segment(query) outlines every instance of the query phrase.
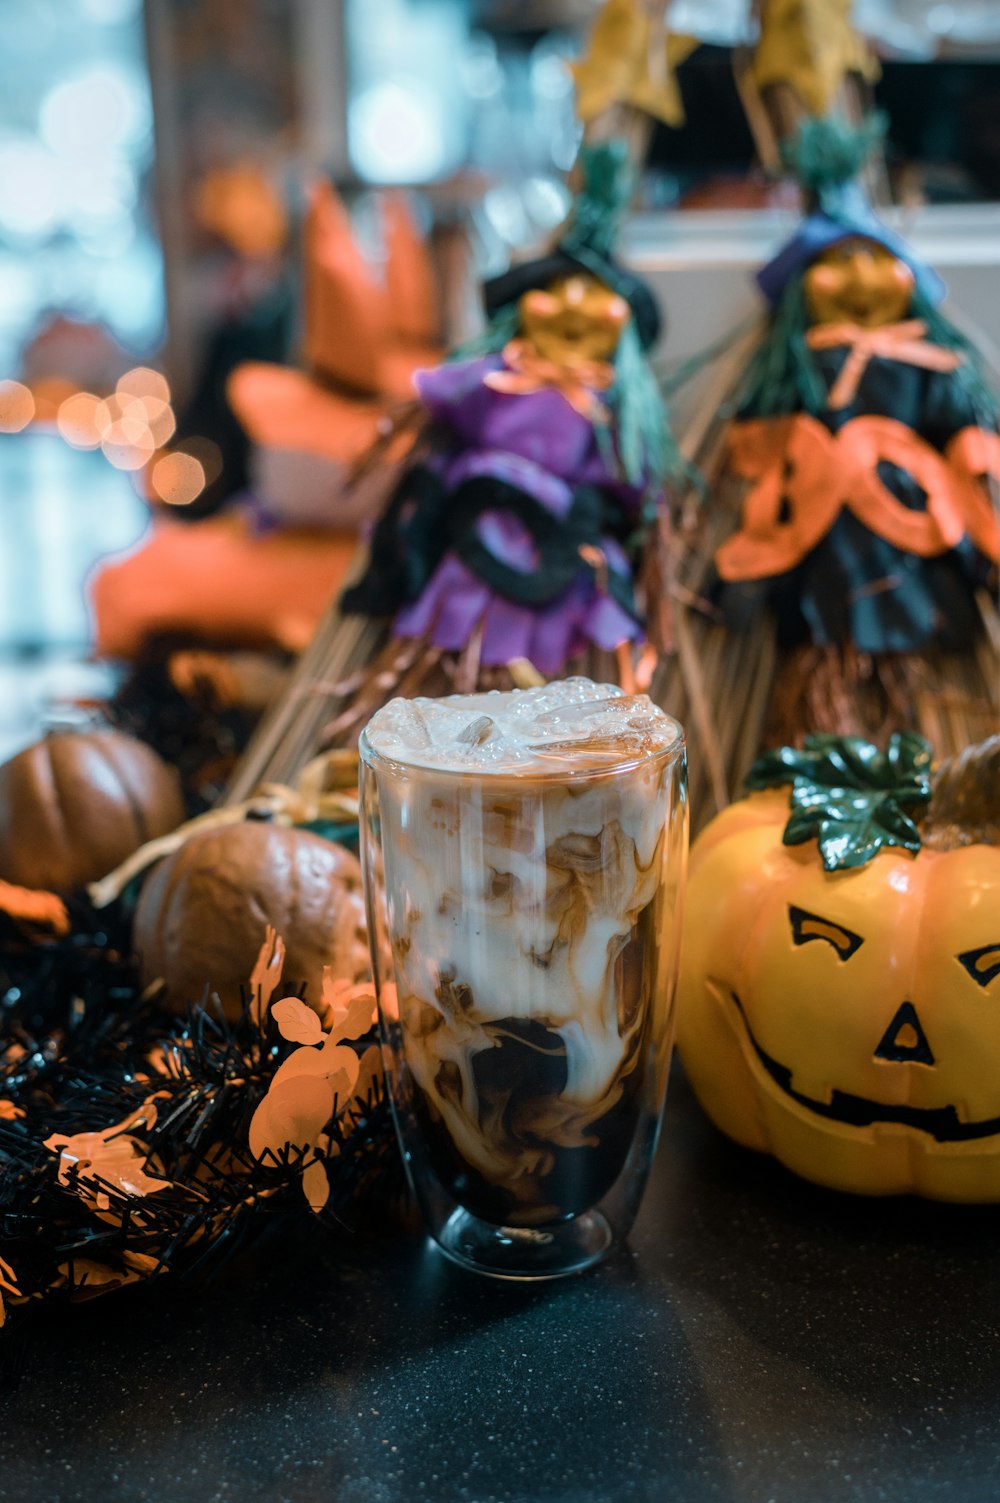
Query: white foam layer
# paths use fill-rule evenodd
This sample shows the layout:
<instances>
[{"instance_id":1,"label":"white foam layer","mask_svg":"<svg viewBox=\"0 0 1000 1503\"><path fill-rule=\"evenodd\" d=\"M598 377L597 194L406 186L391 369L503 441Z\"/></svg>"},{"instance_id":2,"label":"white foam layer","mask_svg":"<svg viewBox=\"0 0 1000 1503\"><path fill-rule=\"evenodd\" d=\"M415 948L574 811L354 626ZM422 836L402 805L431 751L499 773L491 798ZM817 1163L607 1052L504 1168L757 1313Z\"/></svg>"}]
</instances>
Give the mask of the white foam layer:
<instances>
[{"instance_id":1,"label":"white foam layer","mask_svg":"<svg viewBox=\"0 0 1000 1503\"><path fill-rule=\"evenodd\" d=\"M391 700L370 721L365 732L368 743L377 754L407 765L459 772L556 772L589 766L605 767L663 750L678 742L681 734L677 723L645 695L625 695L619 688L578 677L527 690Z\"/></svg>"}]
</instances>

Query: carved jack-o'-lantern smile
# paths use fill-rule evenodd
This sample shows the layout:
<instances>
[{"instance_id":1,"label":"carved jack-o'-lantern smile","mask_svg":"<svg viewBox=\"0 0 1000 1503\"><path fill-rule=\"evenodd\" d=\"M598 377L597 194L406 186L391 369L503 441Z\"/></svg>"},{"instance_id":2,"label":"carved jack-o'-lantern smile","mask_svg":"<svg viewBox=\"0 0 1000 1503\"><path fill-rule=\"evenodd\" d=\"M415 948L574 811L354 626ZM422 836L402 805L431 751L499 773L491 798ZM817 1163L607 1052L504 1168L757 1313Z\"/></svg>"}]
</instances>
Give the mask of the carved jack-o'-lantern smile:
<instances>
[{"instance_id":1,"label":"carved jack-o'-lantern smile","mask_svg":"<svg viewBox=\"0 0 1000 1503\"><path fill-rule=\"evenodd\" d=\"M714 981L716 993L727 990L741 1022L744 1050L751 1068L758 1064L778 1089L799 1105L825 1119L858 1127L883 1123L896 1124L928 1133L939 1143L966 1141L1000 1134L1000 1114L977 1121L963 1121L954 1105L927 1107L877 1101L832 1086L828 1100L810 1095L795 1088L792 1068L769 1055L755 1036L744 1006L736 992ZM932 1067L937 1064L926 1032L913 1003L905 1000L896 1009L883 1032L875 1034L873 1059L887 1064ZM864 942L863 938L838 923L789 904L789 918L793 942L797 947L819 939L829 945L842 963L848 962ZM1000 973L1000 942L961 953L954 958L984 990Z\"/></svg>"}]
</instances>

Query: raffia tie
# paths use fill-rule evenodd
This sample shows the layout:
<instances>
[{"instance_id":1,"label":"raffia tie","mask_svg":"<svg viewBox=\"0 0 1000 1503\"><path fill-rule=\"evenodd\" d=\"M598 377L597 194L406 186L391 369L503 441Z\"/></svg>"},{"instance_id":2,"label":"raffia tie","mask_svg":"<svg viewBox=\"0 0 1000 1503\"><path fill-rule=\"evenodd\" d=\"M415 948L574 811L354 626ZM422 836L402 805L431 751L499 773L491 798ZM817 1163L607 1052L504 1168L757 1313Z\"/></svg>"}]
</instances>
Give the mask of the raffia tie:
<instances>
[{"instance_id":1,"label":"raffia tie","mask_svg":"<svg viewBox=\"0 0 1000 1503\"><path fill-rule=\"evenodd\" d=\"M606 410L595 393L609 389L614 380L614 368L606 361L585 361L570 367L544 358L529 340L519 339L508 342L501 354L507 369L490 372L484 379L486 385L496 391L511 394L530 394L547 389L557 390L577 413L593 424L607 421Z\"/></svg>"},{"instance_id":2,"label":"raffia tie","mask_svg":"<svg viewBox=\"0 0 1000 1503\"><path fill-rule=\"evenodd\" d=\"M939 372L954 371L964 359L960 352L943 348L926 340L927 327L922 320L912 319L867 330L851 323L824 324L811 327L805 335L811 349L827 349L848 345L850 351L828 396L828 408L839 409L849 405L855 398L862 375L872 358L883 358Z\"/></svg>"}]
</instances>

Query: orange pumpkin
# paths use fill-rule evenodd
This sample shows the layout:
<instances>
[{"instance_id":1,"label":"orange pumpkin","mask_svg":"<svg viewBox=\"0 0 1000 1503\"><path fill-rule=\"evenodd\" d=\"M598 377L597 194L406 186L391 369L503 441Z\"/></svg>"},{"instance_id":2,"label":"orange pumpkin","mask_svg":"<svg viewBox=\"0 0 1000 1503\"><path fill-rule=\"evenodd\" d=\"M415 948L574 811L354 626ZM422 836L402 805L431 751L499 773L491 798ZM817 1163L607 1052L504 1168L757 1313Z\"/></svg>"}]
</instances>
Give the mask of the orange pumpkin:
<instances>
[{"instance_id":1,"label":"orange pumpkin","mask_svg":"<svg viewBox=\"0 0 1000 1503\"><path fill-rule=\"evenodd\" d=\"M738 1142L775 1156L793 1171L829 1187L872 1194L909 1192L954 1201L1000 1201L1000 804L1000 736L937 774L933 801L919 829L885 787L880 807L854 788L854 826L837 825L829 796L800 774L793 785L791 821L788 788L756 791L712 821L692 850L678 1017L678 1047L696 1093L715 1123ZM798 753L785 752L791 783ZM813 737L806 746L833 743L835 738ZM819 832L825 867L812 836Z\"/></svg>"},{"instance_id":2,"label":"orange pumpkin","mask_svg":"<svg viewBox=\"0 0 1000 1503\"><path fill-rule=\"evenodd\" d=\"M147 745L125 734L110 730L53 732L0 766L0 879L24 887L68 892L105 875L145 842L174 830L185 818L178 774Z\"/></svg>"},{"instance_id":3,"label":"orange pumpkin","mask_svg":"<svg viewBox=\"0 0 1000 1503\"><path fill-rule=\"evenodd\" d=\"M218 996L229 1019L237 1019L242 1010L250 975L270 924L285 943L284 977L304 987L307 1000L319 1005L324 967L330 966L335 978L359 981L370 973L359 863L349 851L305 830L253 820L198 832L158 865L145 882L135 914L134 943L144 982L165 981L167 1002L181 1013L204 997L207 989Z\"/></svg>"}]
</instances>

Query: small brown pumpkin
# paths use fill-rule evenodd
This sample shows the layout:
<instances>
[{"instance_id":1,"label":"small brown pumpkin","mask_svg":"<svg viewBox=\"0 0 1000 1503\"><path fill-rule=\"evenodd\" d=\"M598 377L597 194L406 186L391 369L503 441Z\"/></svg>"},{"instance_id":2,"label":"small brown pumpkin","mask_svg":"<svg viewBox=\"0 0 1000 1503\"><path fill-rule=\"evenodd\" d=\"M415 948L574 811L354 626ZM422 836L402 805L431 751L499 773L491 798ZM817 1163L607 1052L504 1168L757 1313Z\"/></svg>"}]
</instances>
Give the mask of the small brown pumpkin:
<instances>
[{"instance_id":1,"label":"small brown pumpkin","mask_svg":"<svg viewBox=\"0 0 1000 1503\"><path fill-rule=\"evenodd\" d=\"M145 983L163 979L169 1005L181 1012L204 997L207 988L219 997L228 1018L240 1015L252 968L271 924L286 947L284 977L305 987L306 1000L319 1004L324 966L330 966L336 977L360 981L368 975L369 961L359 862L348 851L309 832L262 821L250 820L197 833L156 867L143 887L135 918L134 943Z\"/></svg>"},{"instance_id":2,"label":"small brown pumpkin","mask_svg":"<svg viewBox=\"0 0 1000 1503\"><path fill-rule=\"evenodd\" d=\"M131 736L112 730L54 731L0 766L0 879L19 886L67 892L104 876L145 842L172 831L185 817L178 774L149 747Z\"/></svg>"}]
</instances>

